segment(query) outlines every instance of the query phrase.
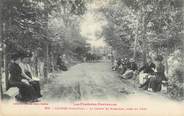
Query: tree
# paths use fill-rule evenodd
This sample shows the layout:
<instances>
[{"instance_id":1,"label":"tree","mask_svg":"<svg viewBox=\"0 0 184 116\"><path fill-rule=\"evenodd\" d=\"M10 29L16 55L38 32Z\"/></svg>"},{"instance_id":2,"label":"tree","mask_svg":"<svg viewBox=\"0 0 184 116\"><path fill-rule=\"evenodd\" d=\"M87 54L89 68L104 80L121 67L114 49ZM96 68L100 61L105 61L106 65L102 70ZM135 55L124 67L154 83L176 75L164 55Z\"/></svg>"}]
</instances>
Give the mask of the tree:
<instances>
[{"instance_id":1,"label":"tree","mask_svg":"<svg viewBox=\"0 0 184 116\"><path fill-rule=\"evenodd\" d=\"M134 46L136 45L133 50L137 50L138 53L142 53L144 61L145 63L146 59L146 55L147 57L150 53L151 52L149 51L157 53L155 54L161 54L165 53L169 50L168 54L172 52L172 51L176 49L176 46L181 46L182 40L181 36L180 36L183 29L183 21L182 4L182 0L175 0L177 1L169 0L121 0L117 1L114 1L112 5L104 10L103 11L107 18L109 22L109 26L107 34L110 32L112 33L108 35L107 36L108 43L113 44L113 45L115 49L118 45L123 48L121 51L124 50L129 51L125 49L125 45L130 46L130 45ZM122 42L126 40L128 40L130 44L127 44L126 42ZM122 36L117 32L121 32L123 36ZM130 37L132 39L129 39L129 35ZM120 38L124 38L123 40ZM131 50L132 52L132 49L128 49ZM134 44L133 42L134 39Z\"/></svg>"},{"instance_id":2,"label":"tree","mask_svg":"<svg viewBox=\"0 0 184 116\"><path fill-rule=\"evenodd\" d=\"M3 99L3 95L2 84L2 64L3 66L2 61L3 55L2 57L2 52L3 42L2 44L3 33L2 35L3 29L2 28L3 26L1 18L0 19L0 99ZM2 15L2 9L3 3L2 5L2 0L0 0L0 17L2 17L1 13Z\"/></svg>"},{"instance_id":3,"label":"tree","mask_svg":"<svg viewBox=\"0 0 184 116\"><path fill-rule=\"evenodd\" d=\"M49 24L50 24L50 20L53 20L53 17L59 18L63 20L65 26L61 28L63 29L61 30L68 30L63 33L62 33L65 39L68 35L72 35L69 33L72 29L74 25L71 26L72 22L76 22L74 17L76 17L85 13L85 4L86 3L81 0L4 0L3 3L2 21L5 25L4 39L3 42L6 46L5 52L4 56L7 61L5 66L6 72L7 77L8 77L7 66L9 59L9 53L16 52L25 52L29 51L37 53L39 52L36 51L41 51L38 53L44 53L42 55L42 56L38 54L34 57L35 59L35 68L37 69L38 56L42 57L47 65L45 68L46 72L45 78L47 76L47 72L51 69L48 68L51 67L50 63L52 58L48 55L52 55L52 46L56 44L53 43L58 41L53 40L53 38L56 38L55 33L56 32L51 30ZM66 42L61 39L60 41L61 43ZM63 46L60 47L63 48Z\"/></svg>"},{"instance_id":4,"label":"tree","mask_svg":"<svg viewBox=\"0 0 184 116\"><path fill-rule=\"evenodd\" d=\"M80 35L79 26L81 17L85 12L86 11L85 4L87 3L82 0L62 0L64 1L60 1L60 4L55 11L53 11L49 20L49 30L52 34L51 33L51 37L53 41L57 41L59 44L57 45L61 47L59 48L62 48L62 53L64 53L72 56L72 55L76 54L75 51L76 47L79 46L85 49L85 47L84 47L86 44L85 39ZM81 44L78 44L79 43Z\"/></svg>"},{"instance_id":5,"label":"tree","mask_svg":"<svg viewBox=\"0 0 184 116\"><path fill-rule=\"evenodd\" d=\"M102 11L106 17L108 22L108 26L104 28L104 33L107 43L113 47L118 53L121 56L131 57L133 54L133 42L135 38L136 34L136 27L137 22L136 15L132 13L132 11L120 1L116 1L113 3L112 1L111 5L106 8L103 8Z\"/></svg>"},{"instance_id":6,"label":"tree","mask_svg":"<svg viewBox=\"0 0 184 116\"><path fill-rule=\"evenodd\" d=\"M142 1L134 1L134 5L130 5L130 3L127 3L128 6L133 6L135 7L130 7L140 13L142 19L138 22L142 25L141 28L144 29L140 35L142 39L143 40L139 39L140 43L144 43L143 45L146 47L145 52L148 56L148 51L152 50L158 54L161 54L166 52L168 50L170 54L174 49L177 49L173 46L180 46L179 43L182 43L180 38L177 36L181 34L179 34L182 30L183 21L182 6L178 4L182 4L181 0L172 1L174 0L156 0L148 1L150 0L146 0ZM164 49L169 49L165 51L164 52ZM124 1L127 2L126 0Z\"/></svg>"}]
</instances>

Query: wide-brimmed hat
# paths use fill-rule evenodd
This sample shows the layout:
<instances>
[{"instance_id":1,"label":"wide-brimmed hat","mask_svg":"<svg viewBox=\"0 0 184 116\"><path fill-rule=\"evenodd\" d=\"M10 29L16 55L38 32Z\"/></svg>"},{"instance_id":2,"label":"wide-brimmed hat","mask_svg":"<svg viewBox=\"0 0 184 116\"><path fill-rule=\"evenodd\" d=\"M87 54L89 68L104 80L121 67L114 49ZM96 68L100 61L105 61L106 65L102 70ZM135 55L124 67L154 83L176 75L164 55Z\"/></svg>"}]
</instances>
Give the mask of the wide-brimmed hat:
<instances>
[{"instance_id":1,"label":"wide-brimmed hat","mask_svg":"<svg viewBox=\"0 0 184 116\"><path fill-rule=\"evenodd\" d=\"M134 62L136 61L132 58L130 58L129 62Z\"/></svg>"},{"instance_id":2,"label":"wide-brimmed hat","mask_svg":"<svg viewBox=\"0 0 184 116\"><path fill-rule=\"evenodd\" d=\"M32 53L28 51L28 52L23 53L23 56L26 57L32 57L34 55Z\"/></svg>"},{"instance_id":3,"label":"wide-brimmed hat","mask_svg":"<svg viewBox=\"0 0 184 116\"><path fill-rule=\"evenodd\" d=\"M24 58L28 57L32 57L32 53L30 52L23 52L17 51L9 54L11 59L13 60L17 60L19 58L23 59Z\"/></svg>"},{"instance_id":4,"label":"wide-brimmed hat","mask_svg":"<svg viewBox=\"0 0 184 116\"><path fill-rule=\"evenodd\" d=\"M21 54L17 52L13 52L15 53L11 53L9 54L11 59L14 60L18 60L16 59L21 58Z\"/></svg>"}]
</instances>

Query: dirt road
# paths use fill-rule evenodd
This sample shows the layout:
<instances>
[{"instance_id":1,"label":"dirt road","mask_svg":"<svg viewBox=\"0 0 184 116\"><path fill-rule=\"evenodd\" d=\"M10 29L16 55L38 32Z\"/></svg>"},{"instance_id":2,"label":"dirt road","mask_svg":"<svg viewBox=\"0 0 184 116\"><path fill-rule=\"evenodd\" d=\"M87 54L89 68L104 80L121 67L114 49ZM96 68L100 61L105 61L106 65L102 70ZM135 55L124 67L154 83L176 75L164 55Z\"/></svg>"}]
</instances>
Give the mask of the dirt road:
<instances>
[{"instance_id":1,"label":"dirt road","mask_svg":"<svg viewBox=\"0 0 184 116\"><path fill-rule=\"evenodd\" d=\"M141 95L146 96L151 94L152 96L161 97L163 97L158 94L152 93L148 93L139 89L138 88L134 81L130 80L123 80L119 77L117 73L112 71L110 63L106 63L103 62L99 63L84 63L76 65L65 72L59 73L57 73L55 78L51 79L52 81L45 85L43 91L43 99L47 100L66 101L84 100L99 99L107 100L112 99L123 99L129 96L139 96Z\"/></svg>"}]
</instances>

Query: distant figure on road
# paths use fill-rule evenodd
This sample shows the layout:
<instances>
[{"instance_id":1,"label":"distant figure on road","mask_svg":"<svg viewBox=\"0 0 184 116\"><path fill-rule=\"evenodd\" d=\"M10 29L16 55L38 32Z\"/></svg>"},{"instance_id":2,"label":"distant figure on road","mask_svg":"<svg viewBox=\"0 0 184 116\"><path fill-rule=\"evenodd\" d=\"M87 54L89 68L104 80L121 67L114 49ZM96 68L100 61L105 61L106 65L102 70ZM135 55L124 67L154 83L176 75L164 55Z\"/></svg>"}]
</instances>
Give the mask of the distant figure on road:
<instances>
[{"instance_id":1,"label":"distant figure on road","mask_svg":"<svg viewBox=\"0 0 184 116\"><path fill-rule=\"evenodd\" d=\"M59 57L57 59L57 63L56 63L59 69L65 71L67 71L68 70L63 60L61 55L59 55Z\"/></svg>"},{"instance_id":2,"label":"distant figure on road","mask_svg":"<svg viewBox=\"0 0 184 116\"><path fill-rule=\"evenodd\" d=\"M115 71L117 70L118 66L117 62L119 62L115 59L113 62L113 65L112 70Z\"/></svg>"}]
</instances>

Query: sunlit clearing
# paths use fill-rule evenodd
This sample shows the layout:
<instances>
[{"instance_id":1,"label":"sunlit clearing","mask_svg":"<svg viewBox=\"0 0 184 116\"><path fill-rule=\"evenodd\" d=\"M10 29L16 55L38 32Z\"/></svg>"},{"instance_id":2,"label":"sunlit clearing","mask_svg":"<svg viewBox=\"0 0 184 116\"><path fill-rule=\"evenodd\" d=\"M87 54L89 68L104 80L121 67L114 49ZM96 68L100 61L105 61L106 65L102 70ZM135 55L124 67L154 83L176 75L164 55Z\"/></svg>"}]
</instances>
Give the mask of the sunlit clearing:
<instances>
[{"instance_id":1,"label":"sunlit clearing","mask_svg":"<svg viewBox=\"0 0 184 116\"><path fill-rule=\"evenodd\" d=\"M105 41L104 41L102 33L103 31L103 25L104 27L107 23L107 22L104 16L100 13L95 10L97 10L102 7L103 7L109 3L107 2L103 2L102 4L99 0L99 2L94 2L93 4L89 4L87 8L88 10L88 12L84 15L82 21L81 19L80 27L81 35L88 39L87 41L92 45L90 46L97 47L102 47L106 45Z\"/></svg>"}]
</instances>

